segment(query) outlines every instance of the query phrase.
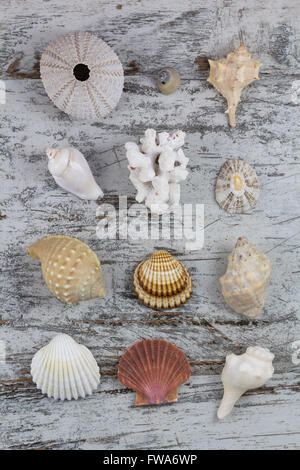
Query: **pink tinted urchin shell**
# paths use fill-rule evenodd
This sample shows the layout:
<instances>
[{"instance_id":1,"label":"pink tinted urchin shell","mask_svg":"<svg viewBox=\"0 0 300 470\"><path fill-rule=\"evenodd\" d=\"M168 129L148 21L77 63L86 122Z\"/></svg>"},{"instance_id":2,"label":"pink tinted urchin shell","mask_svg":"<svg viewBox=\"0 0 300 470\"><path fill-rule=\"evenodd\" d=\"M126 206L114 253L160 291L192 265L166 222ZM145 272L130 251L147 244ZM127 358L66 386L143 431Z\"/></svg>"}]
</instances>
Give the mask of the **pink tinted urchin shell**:
<instances>
[{"instance_id":1,"label":"pink tinted urchin shell","mask_svg":"<svg viewBox=\"0 0 300 470\"><path fill-rule=\"evenodd\" d=\"M50 43L42 55L40 65L41 76L46 92L55 105L63 111L77 118L89 120L97 120L112 111L119 101L123 89L124 77L122 65L119 59L112 49L102 40L97 37L86 32L75 32L59 37Z\"/></svg>"},{"instance_id":2,"label":"pink tinted urchin shell","mask_svg":"<svg viewBox=\"0 0 300 470\"><path fill-rule=\"evenodd\" d=\"M190 366L186 357L183 352L171 343L163 340L144 340L135 344L126 351L119 362L118 373L118 379L124 385L136 391L136 406L169 403L177 401L178 392L177 387L187 381L191 373Z\"/></svg>"}]
</instances>

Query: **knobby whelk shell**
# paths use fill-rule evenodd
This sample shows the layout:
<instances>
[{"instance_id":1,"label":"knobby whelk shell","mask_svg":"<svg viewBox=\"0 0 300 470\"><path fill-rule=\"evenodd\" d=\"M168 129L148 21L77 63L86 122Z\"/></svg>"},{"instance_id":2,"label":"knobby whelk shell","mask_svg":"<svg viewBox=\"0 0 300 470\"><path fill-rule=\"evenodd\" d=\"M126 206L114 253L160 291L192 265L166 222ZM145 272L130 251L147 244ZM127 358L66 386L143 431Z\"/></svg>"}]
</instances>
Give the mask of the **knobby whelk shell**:
<instances>
[{"instance_id":1,"label":"knobby whelk shell","mask_svg":"<svg viewBox=\"0 0 300 470\"><path fill-rule=\"evenodd\" d=\"M95 36L86 32L73 32L59 37L50 43L42 55L40 65L41 77L47 94L57 107L63 111L79 119L96 120L110 113L117 104L122 94L124 79L124 75L122 65L119 59L112 49L102 40Z\"/></svg>"},{"instance_id":2,"label":"knobby whelk shell","mask_svg":"<svg viewBox=\"0 0 300 470\"><path fill-rule=\"evenodd\" d=\"M224 388L224 395L217 414L218 418L221 419L225 418L232 410L237 400L248 390L255 389L262 386L272 377L274 370L272 363L274 356L268 349L257 346L253 347L248 347L245 353L241 355L230 354L226 356L226 362L222 372L222 380Z\"/></svg>"},{"instance_id":3,"label":"knobby whelk shell","mask_svg":"<svg viewBox=\"0 0 300 470\"><path fill-rule=\"evenodd\" d=\"M225 274L220 278L220 282L224 298L227 303L235 312L243 314L250 318L256 318L263 308L265 292L270 280L271 272L270 262L266 255L262 253L251 243L245 237L240 237L237 241L235 248L228 258L228 266Z\"/></svg>"},{"instance_id":4,"label":"knobby whelk shell","mask_svg":"<svg viewBox=\"0 0 300 470\"><path fill-rule=\"evenodd\" d=\"M153 253L151 257L141 262L136 268L133 275L133 286L138 297L146 305L152 308L164 309L177 307L190 298L192 291L192 281L188 272L183 264L166 251L161 250Z\"/></svg>"},{"instance_id":5,"label":"knobby whelk shell","mask_svg":"<svg viewBox=\"0 0 300 470\"><path fill-rule=\"evenodd\" d=\"M246 212L255 205L260 193L260 185L255 170L245 161L238 159L235 159L225 162L221 169L217 179L215 195L216 195L216 200L221 207L230 213L244 213Z\"/></svg>"},{"instance_id":6,"label":"knobby whelk shell","mask_svg":"<svg viewBox=\"0 0 300 470\"><path fill-rule=\"evenodd\" d=\"M49 344L42 348L34 355L31 365L31 373L33 381L42 392L44 394L55 399L64 400L83 398L87 395L91 395L94 389L95 391L100 381L100 375L99 368L90 350L83 345L79 344L66 334L59 334L52 339Z\"/></svg>"},{"instance_id":7,"label":"knobby whelk shell","mask_svg":"<svg viewBox=\"0 0 300 470\"><path fill-rule=\"evenodd\" d=\"M228 108L226 112L229 116L229 120L230 126L235 127L236 125L236 121L235 116L237 104L239 103L242 89L255 80L259 80L259 69L262 64L253 59L251 55L247 50L244 44L241 44L234 52L230 53L224 58L217 61L209 60L210 70L210 74L208 80L226 99L228 104Z\"/></svg>"},{"instance_id":8,"label":"knobby whelk shell","mask_svg":"<svg viewBox=\"0 0 300 470\"><path fill-rule=\"evenodd\" d=\"M28 248L28 255L32 257L40 260L43 274L46 283L48 287L55 296L62 301L70 304L74 304L81 301L105 296L105 291L102 283L101 268L98 258L94 252L84 243L72 237L60 235L43 238Z\"/></svg>"},{"instance_id":9,"label":"knobby whelk shell","mask_svg":"<svg viewBox=\"0 0 300 470\"><path fill-rule=\"evenodd\" d=\"M118 379L124 385L136 391L136 405L156 405L166 403L171 403L177 401L178 395L177 387L187 381L191 373L190 366L186 357L183 352L171 343L163 340L144 340L137 343L128 349L121 358L118 369Z\"/></svg>"}]
</instances>

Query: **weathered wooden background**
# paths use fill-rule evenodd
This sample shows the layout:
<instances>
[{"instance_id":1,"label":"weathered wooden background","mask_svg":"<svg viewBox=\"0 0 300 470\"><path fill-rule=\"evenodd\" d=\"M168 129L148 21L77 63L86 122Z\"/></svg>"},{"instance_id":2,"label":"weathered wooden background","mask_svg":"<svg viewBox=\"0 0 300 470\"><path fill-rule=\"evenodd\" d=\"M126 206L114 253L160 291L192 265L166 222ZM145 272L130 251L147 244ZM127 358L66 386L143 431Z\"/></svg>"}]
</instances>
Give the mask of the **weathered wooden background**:
<instances>
[{"instance_id":1,"label":"weathered wooden background","mask_svg":"<svg viewBox=\"0 0 300 470\"><path fill-rule=\"evenodd\" d=\"M279 0L150 0L64 0L2 0L0 7L0 77L6 84L6 104L0 104L1 184L1 294L0 339L6 343L6 363L0 363L0 447L7 449L213 449L300 449L300 365L292 362L293 342L300 339L299 290L300 201L299 156L300 89L299 74L300 6L298 0L283 2ZM205 245L201 251L185 252L183 243L163 240L99 240L95 233L97 203L80 200L57 187L47 168L45 147L70 144L83 152L105 194L105 201L118 205L118 195L128 195L131 204L136 193L129 181L124 149L125 141L138 139L148 127L170 131L181 129L187 133L185 152L190 159L190 175L182 185L182 202L205 203ZM59 35L73 30L84 30L94 33L109 43L120 57L126 73L124 92L116 110L100 122L88 123L73 120L53 106L44 90L38 71L39 56L50 41ZM185 352L192 365L192 377L180 390L178 403L171 406L134 408L135 393L118 384L116 376L118 360L126 348L142 338L163 338L172 341ZM26 256L26 246L49 234L65 234L77 237L91 246L102 261L106 298L70 306L60 303L46 288L38 262ZM30 379L30 365L33 354L59 332L65 332L91 349L101 368L102 378L98 391L89 399L60 403L42 396ZM264 310L257 320L251 321L231 311L223 301L218 280L225 270L229 253L240 235L246 236L271 258L273 272ZM130 277L136 264L158 247L168 248L186 264L194 281L194 294L186 305L173 311L157 312L144 307L134 296ZM217 422L216 413L222 394L220 375L226 354L243 352L248 345L268 346L275 354L275 375L264 388L245 394L228 419ZM245 89L237 115L238 125L234 130L228 127L224 99L206 80L208 76L207 58L220 58L238 46L242 41L262 64L260 80ZM242 157L255 167L262 186L261 197L250 214L230 216L219 208L214 199L215 180L220 167L229 157ZM162 96L154 85L157 71L165 65L176 66L182 77L182 86L174 95Z\"/></svg>"}]
</instances>

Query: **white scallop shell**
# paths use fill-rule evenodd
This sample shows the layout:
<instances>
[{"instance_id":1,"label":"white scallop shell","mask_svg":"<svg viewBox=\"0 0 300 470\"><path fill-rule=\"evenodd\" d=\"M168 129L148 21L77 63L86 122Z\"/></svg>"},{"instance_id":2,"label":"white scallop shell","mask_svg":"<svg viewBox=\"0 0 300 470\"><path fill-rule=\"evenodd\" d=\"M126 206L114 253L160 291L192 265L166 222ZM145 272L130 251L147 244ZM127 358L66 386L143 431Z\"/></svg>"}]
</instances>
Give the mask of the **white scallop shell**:
<instances>
[{"instance_id":1,"label":"white scallop shell","mask_svg":"<svg viewBox=\"0 0 300 470\"><path fill-rule=\"evenodd\" d=\"M247 162L237 159L226 161L221 169L217 179L216 190L216 200L221 207L230 213L244 213L246 212L255 205L260 193L260 187L256 172Z\"/></svg>"},{"instance_id":2,"label":"white scallop shell","mask_svg":"<svg viewBox=\"0 0 300 470\"><path fill-rule=\"evenodd\" d=\"M83 398L87 395L91 395L94 389L95 391L100 381L100 375L99 368L91 352L83 345L77 343L69 336L65 334L59 334L50 341L50 343L41 349L34 355L31 365L31 373L33 381L42 392L55 399L67 400Z\"/></svg>"},{"instance_id":3,"label":"white scallop shell","mask_svg":"<svg viewBox=\"0 0 300 470\"><path fill-rule=\"evenodd\" d=\"M59 109L77 118L91 120L97 120L112 111L119 101L123 89L124 77L122 65L119 59L112 49L102 40L86 32L75 32L59 37L50 43L42 55L40 65L41 77L46 91L50 98Z\"/></svg>"}]
</instances>

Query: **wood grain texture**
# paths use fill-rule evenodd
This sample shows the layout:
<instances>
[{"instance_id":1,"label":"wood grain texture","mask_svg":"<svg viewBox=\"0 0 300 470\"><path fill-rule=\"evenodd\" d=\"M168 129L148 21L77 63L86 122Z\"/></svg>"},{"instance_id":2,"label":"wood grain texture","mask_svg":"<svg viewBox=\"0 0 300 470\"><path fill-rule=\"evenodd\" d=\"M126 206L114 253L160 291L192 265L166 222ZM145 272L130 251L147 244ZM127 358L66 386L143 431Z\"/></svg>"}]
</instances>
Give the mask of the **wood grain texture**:
<instances>
[{"instance_id":1,"label":"wood grain texture","mask_svg":"<svg viewBox=\"0 0 300 470\"><path fill-rule=\"evenodd\" d=\"M297 0L290 0L286 6L280 1L236 0L194 1L128 1L124 2L107 0L65 1L11 0L0 3L0 77L6 84L6 105L0 105L1 193L0 222L1 294L0 339L6 342L6 364L0 363L0 447L33 449L186 449L190 448L247 449L300 449L299 365L292 364L292 342L300 339L299 289L300 191L299 129L300 107L291 98L293 81L300 80L299 68L300 8ZM96 235L98 203L78 199L57 186L47 169L45 150L47 146L72 145L84 153L105 195L102 201L118 206L118 195L128 195L130 206L134 201L135 191L129 180L124 145L127 140L137 141L148 127L170 131L181 129L187 133L184 151L190 159L190 174L182 186L182 202L205 204L205 243L202 250L187 253L181 240L99 240ZM81 29L97 34L114 48L124 65L126 77L123 95L116 110L100 122L88 123L74 120L54 107L45 92L38 73L38 57L50 41L60 34ZM138 409L134 407L134 393L122 387L116 379L117 362L128 346L143 338L164 338L183 349L191 363L193 376L179 391L179 402L171 406ZM44 283L38 261L27 257L25 248L41 237L52 234L65 234L77 237L92 247L102 261L106 298L71 306L62 304L49 291ZM102 379L98 392L86 400L68 403L56 403L41 395L29 378L32 355L58 332L66 332L91 349L101 367ZM253 321L234 313L223 301L218 280L226 268L228 255L240 235L246 236L270 257L273 271L264 309L259 318ZM167 248L187 266L194 282L194 293L186 305L172 311L158 312L150 310L137 301L131 286L133 268L156 248ZM275 375L265 387L244 396L232 414L222 423L217 423L216 410L222 395L220 376L226 353L240 353L253 344L269 347L275 355ZM262 65L260 81L245 88L237 112L237 128L228 127L225 101L207 81L208 72L205 66L207 58L220 58L242 42ZM214 186L219 169L226 160L235 157L245 158L255 168L262 186L262 192L255 209L249 214L231 216L219 208L214 199ZM155 79L157 71L166 65L175 66L182 76L182 85L174 95L162 96L156 88Z\"/></svg>"}]
</instances>

